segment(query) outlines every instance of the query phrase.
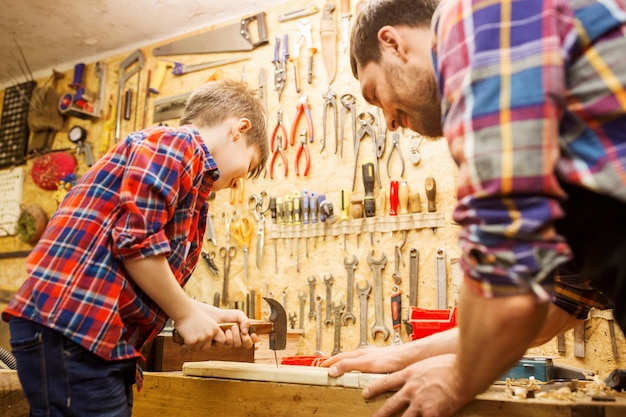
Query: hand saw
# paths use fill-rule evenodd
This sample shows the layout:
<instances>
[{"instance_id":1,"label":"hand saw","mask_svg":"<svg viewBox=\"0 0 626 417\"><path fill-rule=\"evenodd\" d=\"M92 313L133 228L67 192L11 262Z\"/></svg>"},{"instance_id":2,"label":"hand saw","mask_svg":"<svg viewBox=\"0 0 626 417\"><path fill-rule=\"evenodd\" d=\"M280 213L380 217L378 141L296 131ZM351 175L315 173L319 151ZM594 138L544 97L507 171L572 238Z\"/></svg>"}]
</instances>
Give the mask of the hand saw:
<instances>
[{"instance_id":1,"label":"hand saw","mask_svg":"<svg viewBox=\"0 0 626 417\"><path fill-rule=\"evenodd\" d=\"M268 43L266 24L266 14L262 11L261 13L248 17L240 19L239 23L230 25L166 44L153 49L153 56L207 53L245 51L249 51L261 45ZM258 32L258 38L254 39L252 38L249 27L255 21Z\"/></svg>"}]
</instances>

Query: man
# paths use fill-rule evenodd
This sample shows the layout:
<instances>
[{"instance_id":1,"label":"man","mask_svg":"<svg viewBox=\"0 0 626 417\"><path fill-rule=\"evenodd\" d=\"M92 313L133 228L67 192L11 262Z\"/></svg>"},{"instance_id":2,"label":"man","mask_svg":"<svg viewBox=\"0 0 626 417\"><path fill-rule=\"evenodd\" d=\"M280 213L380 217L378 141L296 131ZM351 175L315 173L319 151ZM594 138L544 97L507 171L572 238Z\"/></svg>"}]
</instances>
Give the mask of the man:
<instances>
[{"instance_id":1,"label":"man","mask_svg":"<svg viewBox=\"0 0 626 417\"><path fill-rule=\"evenodd\" d=\"M611 307L622 330L626 330L626 221L626 55L626 3L618 0L577 0L476 2L453 0L384 0L368 2L356 20L351 39L351 67L366 100L382 109L390 130L406 127L430 137L445 136L459 168L458 201L453 217L462 226L460 241L465 279L459 300L459 328L401 346L340 354L323 363L334 377L350 370L393 373L363 391L367 399L390 389L397 391L375 415L388 416L409 406L404 416L450 417L514 365L530 346L543 343L580 322L592 307Z\"/></svg>"}]
</instances>

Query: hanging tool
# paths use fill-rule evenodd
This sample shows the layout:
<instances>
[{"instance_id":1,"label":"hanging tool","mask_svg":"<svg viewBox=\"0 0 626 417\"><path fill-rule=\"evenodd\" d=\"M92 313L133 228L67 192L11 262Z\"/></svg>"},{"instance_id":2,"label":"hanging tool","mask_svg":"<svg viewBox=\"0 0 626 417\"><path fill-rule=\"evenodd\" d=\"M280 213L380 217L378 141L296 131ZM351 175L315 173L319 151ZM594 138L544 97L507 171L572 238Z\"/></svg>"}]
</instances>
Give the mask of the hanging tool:
<instances>
[{"instance_id":1,"label":"hanging tool","mask_svg":"<svg viewBox=\"0 0 626 417\"><path fill-rule=\"evenodd\" d=\"M401 164L401 168L400 177L403 178L405 169L405 164L399 143L399 135L398 131L395 131L392 136L392 147L389 153L386 164L386 168L389 179L391 179L390 166L390 162L394 151L396 151L400 159Z\"/></svg>"},{"instance_id":2,"label":"hanging tool","mask_svg":"<svg viewBox=\"0 0 626 417\"><path fill-rule=\"evenodd\" d=\"M380 108L377 107L376 121L377 125L377 135L375 139L376 145L376 157L381 158L384 152L386 145L386 137L387 129L385 121L381 116L380 112Z\"/></svg>"},{"instance_id":3,"label":"hanging tool","mask_svg":"<svg viewBox=\"0 0 626 417\"><path fill-rule=\"evenodd\" d=\"M231 205L239 204L243 203L243 199L245 191L245 178L237 178L237 182L235 187L230 188L230 196L229 201Z\"/></svg>"},{"instance_id":4,"label":"hanging tool","mask_svg":"<svg viewBox=\"0 0 626 417\"><path fill-rule=\"evenodd\" d=\"M319 11L318 7L312 4L309 6L281 14L278 17L278 21L282 23L293 20L298 19L315 14Z\"/></svg>"},{"instance_id":5,"label":"hanging tool","mask_svg":"<svg viewBox=\"0 0 626 417\"><path fill-rule=\"evenodd\" d=\"M332 305L331 310L334 317L334 347L331 353L331 357L341 352L340 346L341 346L340 340L341 326L341 319L345 308L345 304L341 301L337 306L333 301Z\"/></svg>"},{"instance_id":6,"label":"hanging tool","mask_svg":"<svg viewBox=\"0 0 626 417\"><path fill-rule=\"evenodd\" d=\"M389 216L398 216L399 200L399 182L393 179L390 183L390 207Z\"/></svg>"},{"instance_id":7,"label":"hanging tool","mask_svg":"<svg viewBox=\"0 0 626 417\"><path fill-rule=\"evenodd\" d=\"M334 278L332 274L329 274L328 279L325 275L323 278L324 283L326 287L326 314L324 322L326 326L333 324L331 317L332 299L332 285L334 281Z\"/></svg>"},{"instance_id":8,"label":"hanging tool","mask_svg":"<svg viewBox=\"0 0 626 417\"><path fill-rule=\"evenodd\" d=\"M251 238L253 232L253 228L251 223L249 219L245 217L241 217L240 219L232 223L231 224L231 232L240 246L242 246L243 253L244 271L244 282L247 283L248 281L248 257Z\"/></svg>"},{"instance_id":9,"label":"hanging tool","mask_svg":"<svg viewBox=\"0 0 626 417\"><path fill-rule=\"evenodd\" d=\"M284 89L286 81L286 64L289 58L288 45L288 35L284 33L282 41L283 47L283 51L282 56L280 53L281 39L278 37L275 38L274 58L272 62L275 66L274 77L275 88L278 94L278 100L280 101L281 94Z\"/></svg>"},{"instance_id":10,"label":"hanging tool","mask_svg":"<svg viewBox=\"0 0 626 417\"><path fill-rule=\"evenodd\" d=\"M325 94L323 95L324 101L323 127L322 146L320 153L324 150L326 143L327 135L327 115L330 110L333 118L333 122L335 145L335 154L337 149L338 143L338 131L337 114L336 95L330 86L329 87Z\"/></svg>"},{"instance_id":11,"label":"hanging tool","mask_svg":"<svg viewBox=\"0 0 626 417\"><path fill-rule=\"evenodd\" d=\"M335 20L333 14L335 7L334 3L330 0L325 3L323 10L323 15L320 24L320 31L321 49L328 78L328 83L330 87L336 75L336 41L337 33Z\"/></svg>"},{"instance_id":12,"label":"hanging tool","mask_svg":"<svg viewBox=\"0 0 626 417\"><path fill-rule=\"evenodd\" d=\"M286 156L283 150L287 149L287 145L288 137L282 121L283 119L283 112L280 108L277 113L277 122L271 136L271 147L274 151L270 164L270 179L274 179L274 165L278 155L280 154L284 167L284 177L288 177L288 165Z\"/></svg>"},{"instance_id":13,"label":"hanging tool","mask_svg":"<svg viewBox=\"0 0 626 417\"><path fill-rule=\"evenodd\" d=\"M399 214L409 214L408 208L409 198L409 186L407 181L400 181L398 192L399 210Z\"/></svg>"},{"instance_id":14,"label":"hanging tool","mask_svg":"<svg viewBox=\"0 0 626 417\"><path fill-rule=\"evenodd\" d=\"M207 241L211 241L215 247L216 245L217 247L217 241L214 228L213 221L213 214L209 214L207 217L206 221L205 236Z\"/></svg>"},{"instance_id":15,"label":"hanging tool","mask_svg":"<svg viewBox=\"0 0 626 417\"><path fill-rule=\"evenodd\" d=\"M139 50L137 50L130 54L120 65L118 83L118 98L116 107L117 111L115 129L115 142L119 141L121 137L121 121L122 111L120 110L122 107L122 97L125 83L136 73L139 73L144 64L144 54ZM139 85L138 81L137 85Z\"/></svg>"},{"instance_id":16,"label":"hanging tool","mask_svg":"<svg viewBox=\"0 0 626 417\"><path fill-rule=\"evenodd\" d=\"M352 313L353 305L354 281L355 272L358 261L357 257L353 254L351 259L344 257L344 268L346 269L347 277L347 288L346 290L347 306L342 318L343 325L347 325L349 321L356 322L356 316Z\"/></svg>"},{"instance_id":17,"label":"hanging tool","mask_svg":"<svg viewBox=\"0 0 626 417\"><path fill-rule=\"evenodd\" d=\"M402 233L403 239L401 245L395 245L394 252L394 272L392 273L392 277L396 285L400 285L402 280L400 272L400 263L404 268L405 264L402 254L402 249L406 242L407 235L407 231L403 229Z\"/></svg>"},{"instance_id":18,"label":"hanging tool","mask_svg":"<svg viewBox=\"0 0 626 417\"><path fill-rule=\"evenodd\" d=\"M257 47L268 43L266 27L266 14L262 12L255 15L240 19L238 23L233 24L183 39L169 43L153 49L153 56L197 54L204 53L250 51ZM250 25L256 21L257 33L253 35L249 30Z\"/></svg>"},{"instance_id":19,"label":"hanging tool","mask_svg":"<svg viewBox=\"0 0 626 417\"><path fill-rule=\"evenodd\" d=\"M201 256L204 260L211 273L216 276L219 276L219 270L215 263L214 258L215 260L215 252L213 251L209 252L209 253L202 251Z\"/></svg>"},{"instance_id":20,"label":"hanging tool","mask_svg":"<svg viewBox=\"0 0 626 417\"><path fill-rule=\"evenodd\" d=\"M112 93L109 98L108 105L108 110L106 118L102 126L102 130L99 149L100 154L104 153L108 150L110 143L110 135L111 131L115 128L116 120L116 107L114 99Z\"/></svg>"},{"instance_id":21,"label":"hanging tool","mask_svg":"<svg viewBox=\"0 0 626 417\"><path fill-rule=\"evenodd\" d=\"M341 96L340 100L342 104L342 108L340 120L340 130L341 134L340 143L340 157L343 158L343 144L345 129L344 131L345 123L346 113L350 113L351 119L351 129L352 133L353 145L356 141L356 112L355 107L356 99L353 95L348 93ZM335 151L335 155L337 152L337 144L336 142Z\"/></svg>"},{"instance_id":22,"label":"hanging tool","mask_svg":"<svg viewBox=\"0 0 626 417\"><path fill-rule=\"evenodd\" d=\"M258 83L259 99L262 104L267 121L268 108L267 101L267 86L266 88L267 80L267 75L265 69L261 68L258 74ZM285 140L286 142L286 135Z\"/></svg>"},{"instance_id":23,"label":"hanging tool","mask_svg":"<svg viewBox=\"0 0 626 417\"><path fill-rule=\"evenodd\" d=\"M196 64L185 64L181 62L173 61L173 67L172 74L178 76L201 70L213 68L239 62L246 61L250 59L250 57L244 56L239 56L230 58L205 62Z\"/></svg>"},{"instance_id":24,"label":"hanging tool","mask_svg":"<svg viewBox=\"0 0 626 417\"><path fill-rule=\"evenodd\" d=\"M428 202L428 212L433 212L437 211L436 204L436 183L434 177L428 177L425 181L425 190Z\"/></svg>"},{"instance_id":25,"label":"hanging tool","mask_svg":"<svg viewBox=\"0 0 626 417\"><path fill-rule=\"evenodd\" d=\"M223 260L223 267L224 273L223 286L222 291L221 300L224 306L229 307L229 294L228 290L231 260L233 259L237 252L237 247L231 246L229 247L220 247L219 251L219 255Z\"/></svg>"},{"instance_id":26,"label":"hanging tool","mask_svg":"<svg viewBox=\"0 0 626 417\"><path fill-rule=\"evenodd\" d=\"M419 263L419 254L417 248L411 248L409 254L410 252L409 273L409 306L413 306L417 307L418 295L418 285ZM411 335L413 331L412 325L410 321L410 313L407 319L405 319L405 329L408 335Z\"/></svg>"},{"instance_id":27,"label":"hanging tool","mask_svg":"<svg viewBox=\"0 0 626 417\"><path fill-rule=\"evenodd\" d=\"M301 19L298 23L299 28L301 33L301 39L304 39L307 50L309 54L307 61L307 83L310 84L312 83L313 66L313 58L317 51L317 48L314 48L312 44L312 36L311 23L306 19Z\"/></svg>"},{"instance_id":28,"label":"hanging tool","mask_svg":"<svg viewBox=\"0 0 626 417\"><path fill-rule=\"evenodd\" d=\"M401 318L402 309L401 304L401 297L402 293L399 287L395 285L392 290L393 292L391 296L391 305L392 321L394 333L392 344L396 345L403 344L400 336L402 319Z\"/></svg>"},{"instance_id":29,"label":"hanging tool","mask_svg":"<svg viewBox=\"0 0 626 417\"><path fill-rule=\"evenodd\" d=\"M154 75L148 84L148 92L150 93L159 94L160 88L165 77L165 75L168 69L174 67L174 62L169 60L159 59L157 61L157 67Z\"/></svg>"},{"instance_id":30,"label":"hanging tool","mask_svg":"<svg viewBox=\"0 0 626 417\"><path fill-rule=\"evenodd\" d=\"M91 167L95 162L91 144L88 142L86 142L87 135L87 131L83 127L76 125L71 128L68 132L68 136L69 140L77 145L77 156L84 155L85 159L85 162L88 167Z\"/></svg>"},{"instance_id":31,"label":"hanging tool","mask_svg":"<svg viewBox=\"0 0 626 417\"><path fill-rule=\"evenodd\" d=\"M382 283L382 271L385 267L387 260L387 256L383 253L380 259L375 259L373 256L374 251L372 250L368 255L367 260L373 274L373 283L375 307L375 322L371 329L371 334L374 339L378 333L382 333L384 340L387 340L390 334L390 330L386 326L384 320Z\"/></svg>"},{"instance_id":32,"label":"hanging tool","mask_svg":"<svg viewBox=\"0 0 626 417\"><path fill-rule=\"evenodd\" d=\"M350 12L350 0L341 0L341 47L344 53L345 51L346 53L349 42L350 20L351 15Z\"/></svg>"},{"instance_id":33,"label":"hanging tool","mask_svg":"<svg viewBox=\"0 0 626 417\"><path fill-rule=\"evenodd\" d=\"M358 155L360 142L366 134L372 138L375 170L376 177L379 187L381 187L381 183L378 166L376 136L373 127L374 116L368 112L363 112L357 117L360 127L357 132L354 144L354 169L352 191L354 191L356 180L356 173L358 161Z\"/></svg>"},{"instance_id":34,"label":"hanging tool","mask_svg":"<svg viewBox=\"0 0 626 417\"><path fill-rule=\"evenodd\" d=\"M413 165L418 165L421 161L421 156L419 151L419 147L423 140L423 136L416 137L415 135L411 137L410 144L410 154L409 158L410 160Z\"/></svg>"},{"instance_id":35,"label":"hanging tool","mask_svg":"<svg viewBox=\"0 0 626 417\"><path fill-rule=\"evenodd\" d=\"M374 177L374 164L371 162L366 162L362 164L362 176L365 195L363 201L363 206L365 217L374 217L376 214L376 201L374 195L375 178ZM370 232L370 244L374 245L373 244L373 232Z\"/></svg>"},{"instance_id":36,"label":"hanging tool","mask_svg":"<svg viewBox=\"0 0 626 417\"><path fill-rule=\"evenodd\" d=\"M253 194L249 197L248 204L248 208L252 210L257 221L256 233L257 237L256 266L260 269L262 260L264 245L265 218L265 214L269 209L269 193L262 191L258 194Z\"/></svg>"},{"instance_id":37,"label":"hanging tool","mask_svg":"<svg viewBox=\"0 0 626 417\"><path fill-rule=\"evenodd\" d=\"M296 108L296 114L291 129L290 145L294 147L298 126L303 114L306 116L308 129L308 133L310 133L309 142L313 143L314 139L314 135L313 124L311 113L310 106L307 99L307 95L301 95Z\"/></svg>"},{"instance_id":38,"label":"hanging tool","mask_svg":"<svg viewBox=\"0 0 626 417\"><path fill-rule=\"evenodd\" d=\"M366 348L370 346L370 345L367 339L367 299L371 291L372 286L369 281L365 280L365 286L361 287L358 282L356 285L356 292L359 297L360 307L360 340L357 349Z\"/></svg>"},{"instance_id":39,"label":"hanging tool","mask_svg":"<svg viewBox=\"0 0 626 417\"><path fill-rule=\"evenodd\" d=\"M437 273L437 286L436 288L437 306L438 309L447 309L447 283L446 266L445 249L439 248L436 254L437 259L436 263L437 267L436 269Z\"/></svg>"},{"instance_id":40,"label":"hanging tool","mask_svg":"<svg viewBox=\"0 0 626 417\"><path fill-rule=\"evenodd\" d=\"M303 177L307 177L310 167L310 155L307 144L307 129L302 129L300 136L300 145L297 152L296 156L295 165L295 172L298 177L300 173L299 165L302 153L304 152L305 158L305 169L303 173Z\"/></svg>"}]
</instances>

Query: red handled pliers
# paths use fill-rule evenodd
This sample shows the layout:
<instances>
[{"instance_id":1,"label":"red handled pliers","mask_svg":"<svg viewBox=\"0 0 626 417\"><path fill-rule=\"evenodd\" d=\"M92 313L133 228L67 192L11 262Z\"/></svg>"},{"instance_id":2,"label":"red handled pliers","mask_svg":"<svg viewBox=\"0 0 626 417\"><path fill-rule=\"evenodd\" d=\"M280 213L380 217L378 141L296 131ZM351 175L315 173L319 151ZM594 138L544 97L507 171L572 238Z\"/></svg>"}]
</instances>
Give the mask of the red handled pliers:
<instances>
[{"instance_id":1,"label":"red handled pliers","mask_svg":"<svg viewBox=\"0 0 626 417\"><path fill-rule=\"evenodd\" d=\"M302 176L306 177L308 174L310 166L310 155L307 144L307 130L303 129L300 134L300 146L298 150L296 155L295 166L296 175L300 176L299 167L300 158L304 150L305 158L305 170Z\"/></svg>"},{"instance_id":2,"label":"red handled pliers","mask_svg":"<svg viewBox=\"0 0 626 417\"><path fill-rule=\"evenodd\" d=\"M314 139L314 134L313 125L310 108L306 95L302 95L299 100L299 102L297 105L297 110L291 130L291 134L290 145L294 147L298 125L303 113L306 115L308 127L308 131L310 134L309 141L312 143Z\"/></svg>"}]
</instances>

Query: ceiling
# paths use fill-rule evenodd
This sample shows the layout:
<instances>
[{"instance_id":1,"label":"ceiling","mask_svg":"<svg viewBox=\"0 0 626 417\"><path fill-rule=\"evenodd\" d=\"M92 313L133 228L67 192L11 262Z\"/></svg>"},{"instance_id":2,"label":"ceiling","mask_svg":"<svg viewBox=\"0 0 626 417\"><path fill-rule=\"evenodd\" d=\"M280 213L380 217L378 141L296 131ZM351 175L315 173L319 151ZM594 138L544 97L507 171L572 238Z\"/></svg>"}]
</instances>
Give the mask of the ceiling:
<instances>
[{"instance_id":1,"label":"ceiling","mask_svg":"<svg viewBox=\"0 0 626 417\"><path fill-rule=\"evenodd\" d=\"M94 62L102 58L135 49L221 22L237 19L288 2L286 0L84 0L0 0L0 89L32 78L37 79L49 76L53 70L66 71L79 62Z\"/></svg>"}]
</instances>

